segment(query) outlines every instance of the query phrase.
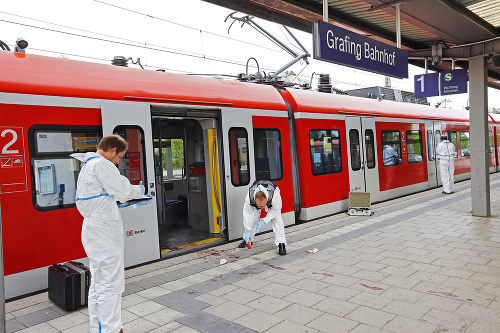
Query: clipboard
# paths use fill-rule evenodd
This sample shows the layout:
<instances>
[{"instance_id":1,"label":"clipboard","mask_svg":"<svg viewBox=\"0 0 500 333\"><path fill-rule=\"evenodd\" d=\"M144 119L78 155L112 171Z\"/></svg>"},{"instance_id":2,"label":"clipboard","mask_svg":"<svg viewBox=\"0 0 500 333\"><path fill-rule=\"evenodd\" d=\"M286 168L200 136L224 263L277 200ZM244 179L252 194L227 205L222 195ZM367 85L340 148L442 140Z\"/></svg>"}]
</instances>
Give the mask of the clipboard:
<instances>
[{"instance_id":1,"label":"clipboard","mask_svg":"<svg viewBox=\"0 0 500 333\"><path fill-rule=\"evenodd\" d=\"M150 200L154 198L148 195L144 195L140 198L134 199L124 202L121 202L117 201L117 204L120 205L127 205L134 204L132 203L148 200Z\"/></svg>"}]
</instances>

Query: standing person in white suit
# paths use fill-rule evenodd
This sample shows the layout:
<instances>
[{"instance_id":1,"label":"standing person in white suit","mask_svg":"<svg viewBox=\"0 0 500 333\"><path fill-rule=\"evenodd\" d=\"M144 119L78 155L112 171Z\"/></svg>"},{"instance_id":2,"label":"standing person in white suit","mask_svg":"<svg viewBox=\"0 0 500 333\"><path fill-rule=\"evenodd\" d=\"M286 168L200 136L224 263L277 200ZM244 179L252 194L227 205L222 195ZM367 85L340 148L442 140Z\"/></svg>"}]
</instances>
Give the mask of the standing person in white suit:
<instances>
[{"instance_id":1,"label":"standing person in white suit","mask_svg":"<svg viewBox=\"0 0 500 333\"><path fill-rule=\"evenodd\" d=\"M144 185L131 185L128 179L121 175L116 166L128 149L128 142L118 135L110 135L101 140L96 153L76 154L72 156L85 163L79 174L76 193L76 205L80 213L84 217L81 237L82 243L90 263L91 282L88 299L88 307L91 333L98 333L102 326L102 333L123 333L121 317L121 298L125 287L124 268L124 233L122 221L117 203L139 198L145 193Z\"/></svg>"},{"instance_id":2,"label":"standing person in white suit","mask_svg":"<svg viewBox=\"0 0 500 333\"><path fill-rule=\"evenodd\" d=\"M285 235L283 219L281 215L282 201L279 188L272 181L257 181L252 186L246 196L243 211L243 222L245 229L243 236L243 241L237 246L241 248L249 247L256 233L260 232L268 222L272 222L275 243L279 250L279 255L286 255L286 250L285 246L287 243ZM267 214L263 219L260 218L262 209L266 210Z\"/></svg>"},{"instance_id":3,"label":"standing person in white suit","mask_svg":"<svg viewBox=\"0 0 500 333\"><path fill-rule=\"evenodd\" d=\"M440 175L443 186L443 193L449 194L454 192L454 170L455 146L449 141L447 135L442 135L441 140L436 149L437 157L439 161Z\"/></svg>"}]
</instances>

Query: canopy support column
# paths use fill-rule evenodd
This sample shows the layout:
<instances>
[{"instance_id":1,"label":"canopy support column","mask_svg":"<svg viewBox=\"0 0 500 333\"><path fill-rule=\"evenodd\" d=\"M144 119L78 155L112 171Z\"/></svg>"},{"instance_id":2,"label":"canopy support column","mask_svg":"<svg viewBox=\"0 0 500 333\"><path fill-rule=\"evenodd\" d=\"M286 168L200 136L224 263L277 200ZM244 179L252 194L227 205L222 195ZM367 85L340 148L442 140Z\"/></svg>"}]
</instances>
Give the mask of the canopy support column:
<instances>
[{"instance_id":1,"label":"canopy support column","mask_svg":"<svg viewBox=\"0 0 500 333\"><path fill-rule=\"evenodd\" d=\"M490 203L490 187L489 164L489 144L488 121L487 76L486 59L481 56L469 59L469 77L470 121L471 185L472 215L477 216L488 216L491 214Z\"/></svg>"}]
</instances>

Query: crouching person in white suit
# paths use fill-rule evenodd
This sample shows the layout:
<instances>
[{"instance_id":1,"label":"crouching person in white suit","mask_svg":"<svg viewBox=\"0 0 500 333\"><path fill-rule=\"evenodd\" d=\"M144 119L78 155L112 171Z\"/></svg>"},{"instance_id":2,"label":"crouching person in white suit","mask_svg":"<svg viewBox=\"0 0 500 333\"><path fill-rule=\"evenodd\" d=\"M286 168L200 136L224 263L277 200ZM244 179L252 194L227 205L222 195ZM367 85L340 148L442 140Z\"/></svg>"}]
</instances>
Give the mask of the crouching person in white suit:
<instances>
[{"instance_id":1,"label":"crouching person in white suit","mask_svg":"<svg viewBox=\"0 0 500 333\"><path fill-rule=\"evenodd\" d=\"M285 235L283 219L281 215L282 201L279 188L272 181L257 181L252 186L246 196L243 211L243 222L245 229L243 236L243 241L237 246L241 248L246 246L251 248L251 243L256 233L260 232L267 223L271 222L274 234L275 245L278 246L280 255L286 255L286 250L285 245L287 244ZM262 209L266 210L267 214L263 219L260 218Z\"/></svg>"}]
</instances>

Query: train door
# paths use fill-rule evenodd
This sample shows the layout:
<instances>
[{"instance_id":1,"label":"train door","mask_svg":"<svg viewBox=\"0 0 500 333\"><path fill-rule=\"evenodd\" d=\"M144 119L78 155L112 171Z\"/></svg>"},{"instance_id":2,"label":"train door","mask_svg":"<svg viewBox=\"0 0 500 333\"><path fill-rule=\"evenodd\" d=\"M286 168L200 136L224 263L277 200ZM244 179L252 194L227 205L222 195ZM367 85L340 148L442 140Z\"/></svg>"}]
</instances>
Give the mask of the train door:
<instances>
[{"instance_id":1,"label":"train door","mask_svg":"<svg viewBox=\"0 0 500 333\"><path fill-rule=\"evenodd\" d=\"M223 236L225 229L223 223L221 189L220 185L218 148L220 145L217 133L218 127L219 110L193 109L175 109L164 106L153 106L153 139L155 163L156 183L158 189L157 204L158 202L159 239L161 256L169 256L170 252L218 241L224 241Z\"/></svg>"},{"instance_id":2,"label":"train door","mask_svg":"<svg viewBox=\"0 0 500 333\"><path fill-rule=\"evenodd\" d=\"M380 191L376 149L377 145L375 131L375 119L366 117L346 117L346 131L348 150L349 183L351 192L369 192L372 202L378 201Z\"/></svg>"},{"instance_id":3,"label":"train door","mask_svg":"<svg viewBox=\"0 0 500 333\"><path fill-rule=\"evenodd\" d=\"M129 179L131 183L137 185L142 180L148 192L154 197L157 190L155 184L153 147L152 142L151 113L149 104L142 104L119 102L107 102L102 105L101 111L103 136L118 133L128 140L129 148L127 153L118 166L121 173ZM151 203L134 208L124 208L121 215L123 220L125 239L125 266L131 266L159 258L157 218L157 209L155 200Z\"/></svg>"},{"instance_id":4,"label":"train door","mask_svg":"<svg viewBox=\"0 0 500 333\"><path fill-rule=\"evenodd\" d=\"M242 237L244 232L242 212L244 201L250 187L255 179L255 166L251 162L255 160L254 155L253 135L252 114L248 111L223 109L221 114L223 130L224 151L225 185L227 215L229 223L228 227L228 232L229 240L237 239Z\"/></svg>"},{"instance_id":5,"label":"train door","mask_svg":"<svg viewBox=\"0 0 500 333\"><path fill-rule=\"evenodd\" d=\"M441 122L437 121L425 121L425 125L427 149L427 159L428 181L428 187L433 188L441 185L441 182L439 174L439 168L438 161L436 158L436 146L440 143L441 129Z\"/></svg>"}]
</instances>

